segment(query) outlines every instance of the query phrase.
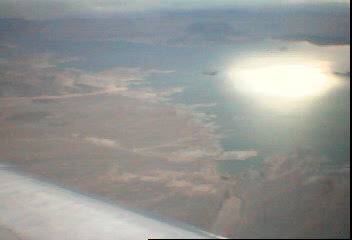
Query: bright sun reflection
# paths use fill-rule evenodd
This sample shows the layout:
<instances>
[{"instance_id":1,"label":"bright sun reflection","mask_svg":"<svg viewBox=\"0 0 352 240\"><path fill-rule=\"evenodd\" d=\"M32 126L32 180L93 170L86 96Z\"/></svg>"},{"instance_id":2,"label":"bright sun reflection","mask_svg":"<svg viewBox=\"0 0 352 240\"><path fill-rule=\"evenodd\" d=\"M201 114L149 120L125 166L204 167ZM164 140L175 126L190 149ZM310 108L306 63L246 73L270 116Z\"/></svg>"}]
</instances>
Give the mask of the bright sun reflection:
<instances>
[{"instance_id":1,"label":"bright sun reflection","mask_svg":"<svg viewBox=\"0 0 352 240\"><path fill-rule=\"evenodd\" d=\"M333 77L330 73L330 69L325 64L319 63L320 64L285 62L281 63L277 61L273 61L271 64L249 64L248 65L231 68L229 74L231 81L237 89L249 93L270 97L290 99L299 99L307 97L320 95L331 87L333 83L331 81Z\"/></svg>"}]
</instances>

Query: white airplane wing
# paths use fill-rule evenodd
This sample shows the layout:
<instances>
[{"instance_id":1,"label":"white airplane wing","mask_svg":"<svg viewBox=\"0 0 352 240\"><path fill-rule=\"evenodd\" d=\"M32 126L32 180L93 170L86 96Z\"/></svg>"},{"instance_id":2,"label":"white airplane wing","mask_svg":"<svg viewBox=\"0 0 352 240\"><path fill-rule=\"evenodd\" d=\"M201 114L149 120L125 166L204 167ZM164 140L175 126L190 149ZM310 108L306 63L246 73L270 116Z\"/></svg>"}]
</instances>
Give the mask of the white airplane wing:
<instances>
[{"instance_id":1,"label":"white airplane wing","mask_svg":"<svg viewBox=\"0 0 352 240\"><path fill-rule=\"evenodd\" d=\"M64 189L23 175L13 171L5 167L0 167L0 240L12 239L31 240L120 240L162 238L191 238L195 239L206 238L217 238L217 236L189 227L184 228L151 218L141 214L76 193Z\"/></svg>"}]
</instances>

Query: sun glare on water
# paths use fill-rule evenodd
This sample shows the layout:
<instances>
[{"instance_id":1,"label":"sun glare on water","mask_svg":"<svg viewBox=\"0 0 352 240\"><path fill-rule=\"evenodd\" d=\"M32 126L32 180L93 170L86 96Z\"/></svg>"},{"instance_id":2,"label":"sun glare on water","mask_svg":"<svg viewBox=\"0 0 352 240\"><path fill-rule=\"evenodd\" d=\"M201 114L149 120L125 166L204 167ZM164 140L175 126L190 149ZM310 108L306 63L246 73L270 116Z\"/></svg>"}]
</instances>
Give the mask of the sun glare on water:
<instances>
[{"instance_id":1,"label":"sun glare on water","mask_svg":"<svg viewBox=\"0 0 352 240\"><path fill-rule=\"evenodd\" d=\"M231 82L237 90L253 94L256 96L263 96L287 99L299 99L316 96L322 94L330 88L333 83L332 79L333 77L326 65L319 63L304 63L286 62L282 63L276 62L266 64L252 64L231 68L229 75Z\"/></svg>"}]
</instances>

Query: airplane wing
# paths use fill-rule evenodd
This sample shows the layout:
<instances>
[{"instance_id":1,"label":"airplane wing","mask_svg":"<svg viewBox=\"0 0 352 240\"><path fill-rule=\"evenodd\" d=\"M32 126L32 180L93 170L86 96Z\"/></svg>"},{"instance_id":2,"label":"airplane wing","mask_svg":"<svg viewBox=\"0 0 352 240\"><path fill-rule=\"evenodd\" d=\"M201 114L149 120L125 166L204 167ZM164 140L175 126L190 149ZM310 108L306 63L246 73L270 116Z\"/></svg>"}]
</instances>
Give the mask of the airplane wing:
<instances>
[{"instance_id":1,"label":"airplane wing","mask_svg":"<svg viewBox=\"0 0 352 240\"><path fill-rule=\"evenodd\" d=\"M51 184L45 183L14 171L4 166L0 166L0 239L5 240L10 239L35 240L111 240L165 238L191 238L195 239L206 238L217 238L217 236L198 230L192 227L181 227L177 225L154 219L142 214L70 191Z\"/></svg>"}]
</instances>

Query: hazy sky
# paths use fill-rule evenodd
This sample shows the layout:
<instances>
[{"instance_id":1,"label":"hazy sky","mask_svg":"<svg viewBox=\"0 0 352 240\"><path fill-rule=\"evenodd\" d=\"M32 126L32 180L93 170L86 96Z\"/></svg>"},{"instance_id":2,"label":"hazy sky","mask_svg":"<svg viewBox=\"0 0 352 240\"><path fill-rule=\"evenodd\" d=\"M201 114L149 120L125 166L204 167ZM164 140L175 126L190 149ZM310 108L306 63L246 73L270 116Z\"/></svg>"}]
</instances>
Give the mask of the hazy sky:
<instances>
[{"instance_id":1,"label":"hazy sky","mask_svg":"<svg viewBox=\"0 0 352 240\"><path fill-rule=\"evenodd\" d=\"M216 8L247 7L252 8L259 7L275 7L284 5L284 6L300 4L350 4L350 0L215 0L211 1L197 0L103 0L99 1L93 0L0 0L0 17L11 17L31 19L40 19L82 15L114 13L126 13L138 11L155 10L170 10L199 9Z\"/></svg>"}]
</instances>

